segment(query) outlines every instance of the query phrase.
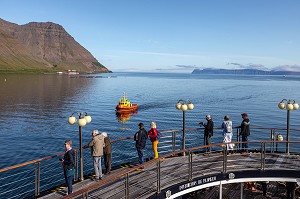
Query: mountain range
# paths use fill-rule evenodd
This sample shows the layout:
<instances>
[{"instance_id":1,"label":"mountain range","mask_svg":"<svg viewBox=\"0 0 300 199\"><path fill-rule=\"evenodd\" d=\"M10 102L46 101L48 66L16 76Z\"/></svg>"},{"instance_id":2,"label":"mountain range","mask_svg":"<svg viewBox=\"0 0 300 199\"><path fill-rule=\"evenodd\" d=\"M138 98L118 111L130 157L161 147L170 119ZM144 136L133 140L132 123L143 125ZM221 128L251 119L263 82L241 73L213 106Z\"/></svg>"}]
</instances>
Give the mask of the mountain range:
<instances>
[{"instance_id":1,"label":"mountain range","mask_svg":"<svg viewBox=\"0 0 300 199\"><path fill-rule=\"evenodd\" d=\"M194 69L192 73L193 74L225 74L244 75L300 75L300 72L296 71L278 70L268 70L250 69L218 69L210 68L207 68L203 69Z\"/></svg>"},{"instance_id":2,"label":"mountain range","mask_svg":"<svg viewBox=\"0 0 300 199\"><path fill-rule=\"evenodd\" d=\"M0 73L37 72L55 72L69 70L76 70L81 73L98 73L111 72L104 66L86 49L82 46L69 34L66 31L61 25L50 22L31 22L24 25L18 25L4 20L0 18Z\"/></svg>"}]
</instances>

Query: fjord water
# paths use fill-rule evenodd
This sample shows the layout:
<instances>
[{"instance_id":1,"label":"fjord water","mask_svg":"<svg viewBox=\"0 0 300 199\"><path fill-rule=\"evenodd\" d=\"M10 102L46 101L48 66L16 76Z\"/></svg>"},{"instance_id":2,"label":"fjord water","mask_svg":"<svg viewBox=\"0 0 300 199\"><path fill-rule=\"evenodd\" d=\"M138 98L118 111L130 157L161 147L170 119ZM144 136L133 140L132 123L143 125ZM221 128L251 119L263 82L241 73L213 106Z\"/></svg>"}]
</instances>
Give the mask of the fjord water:
<instances>
[{"instance_id":1,"label":"fjord water","mask_svg":"<svg viewBox=\"0 0 300 199\"><path fill-rule=\"evenodd\" d=\"M1 168L63 152L64 148L63 144L66 139L71 139L74 143L74 148L78 148L78 125L70 126L67 121L69 116L74 112L88 112L92 118L92 122L83 128L83 144L91 139L91 130L96 129L107 132L113 139L133 135L138 129L138 122L144 122L147 130L151 121L156 121L159 130L176 129L182 129L182 111L176 110L175 105L179 99L191 101L195 106L194 110L186 112L186 128L199 127L198 122L204 120L206 114L211 114L216 128L220 126L224 116L229 115L233 122L233 126L238 126L241 121L241 113L247 112L251 121L251 125L259 127L277 127L286 128L286 110L280 110L277 106L280 101L285 98L300 101L300 76L250 76L216 75L171 74L153 73L115 73L111 74L101 74L86 76L42 75L18 75L14 74L0 75L0 137L1 141L0 150ZM138 113L131 115L128 121L121 123L116 115L115 108L124 91L132 103L138 103L139 107ZM268 139L271 133L267 130L263 133L257 133L253 130L249 139L253 140ZM299 128L300 110L291 112L291 128ZM212 142L221 142L222 134L215 134ZM299 136L291 131L290 139L299 140Z\"/></svg>"}]
</instances>

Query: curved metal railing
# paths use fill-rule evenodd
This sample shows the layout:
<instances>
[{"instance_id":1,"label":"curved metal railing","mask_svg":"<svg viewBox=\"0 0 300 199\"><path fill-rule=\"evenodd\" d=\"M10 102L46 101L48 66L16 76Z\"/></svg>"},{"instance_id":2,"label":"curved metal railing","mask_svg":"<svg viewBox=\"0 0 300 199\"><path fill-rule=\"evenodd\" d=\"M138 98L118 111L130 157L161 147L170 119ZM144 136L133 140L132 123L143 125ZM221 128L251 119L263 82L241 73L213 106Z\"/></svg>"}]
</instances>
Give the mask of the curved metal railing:
<instances>
[{"instance_id":1,"label":"curved metal railing","mask_svg":"<svg viewBox=\"0 0 300 199\"><path fill-rule=\"evenodd\" d=\"M64 184L63 171L58 160L65 153L60 153L55 155L51 156L0 169L0 181L2 182L0 186L0 198L16 198L34 196L38 196L43 192L50 190L54 191L60 187L58 186ZM133 136L112 140L113 149L112 166L116 167L128 162L133 162L137 160L136 151L133 139ZM160 139L158 149L160 157L166 154L173 153L182 149L182 130L166 130L161 132L162 136ZM203 128L186 128L186 139L185 148L192 148L203 144ZM276 140L277 133L285 131L285 129L273 128L260 128L252 127L252 133L260 133L270 140ZM84 150L83 154L84 160L84 175L86 176L94 172L93 171L92 160L88 150ZM278 151L285 152L285 147L283 142L271 142L269 145L269 151ZM151 144L148 143L145 150L145 155L148 160L153 158ZM75 166L76 170L75 175L75 181L78 180L78 170L79 170L77 149L76 154ZM219 134L220 136L219 142L221 142L222 132L221 128L216 128L215 135ZM239 142L239 128L236 128L235 139ZM261 147L253 142L253 150L255 151ZM216 146L212 144L213 150L217 150ZM297 129L289 129L292 131L300 131ZM206 147L200 147L199 150L201 150ZM240 145L236 145L237 149Z\"/></svg>"}]
</instances>

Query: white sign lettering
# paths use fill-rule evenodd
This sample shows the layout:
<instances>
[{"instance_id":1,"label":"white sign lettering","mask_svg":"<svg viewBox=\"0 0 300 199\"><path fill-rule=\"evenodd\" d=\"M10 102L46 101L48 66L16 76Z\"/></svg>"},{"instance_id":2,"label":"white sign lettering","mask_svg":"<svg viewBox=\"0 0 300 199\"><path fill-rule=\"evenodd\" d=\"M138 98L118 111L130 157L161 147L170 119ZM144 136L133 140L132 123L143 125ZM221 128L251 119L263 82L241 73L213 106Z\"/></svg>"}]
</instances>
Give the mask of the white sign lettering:
<instances>
[{"instance_id":1,"label":"white sign lettering","mask_svg":"<svg viewBox=\"0 0 300 199\"><path fill-rule=\"evenodd\" d=\"M179 186L179 191L189 188L199 185L207 183L216 181L217 180L216 176L212 176L214 177L209 177L197 180L198 181L193 181Z\"/></svg>"}]
</instances>

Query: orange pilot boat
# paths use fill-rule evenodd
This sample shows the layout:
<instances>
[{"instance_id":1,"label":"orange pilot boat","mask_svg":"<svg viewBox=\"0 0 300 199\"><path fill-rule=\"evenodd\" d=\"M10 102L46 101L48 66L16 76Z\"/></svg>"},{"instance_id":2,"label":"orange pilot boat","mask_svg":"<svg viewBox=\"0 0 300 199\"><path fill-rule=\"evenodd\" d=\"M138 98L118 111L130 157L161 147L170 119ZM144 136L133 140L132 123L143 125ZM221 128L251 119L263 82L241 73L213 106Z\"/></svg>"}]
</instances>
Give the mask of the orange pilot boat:
<instances>
[{"instance_id":1,"label":"orange pilot boat","mask_svg":"<svg viewBox=\"0 0 300 199\"><path fill-rule=\"evenodd\" d=\"M138 105L136 104L131 104L129 100L128 102L125 92L123 96L119 101L119 103L116 107L116 111L120 113L129 113L136 112L138 108Z\"/></svg>"}]
</instances>

